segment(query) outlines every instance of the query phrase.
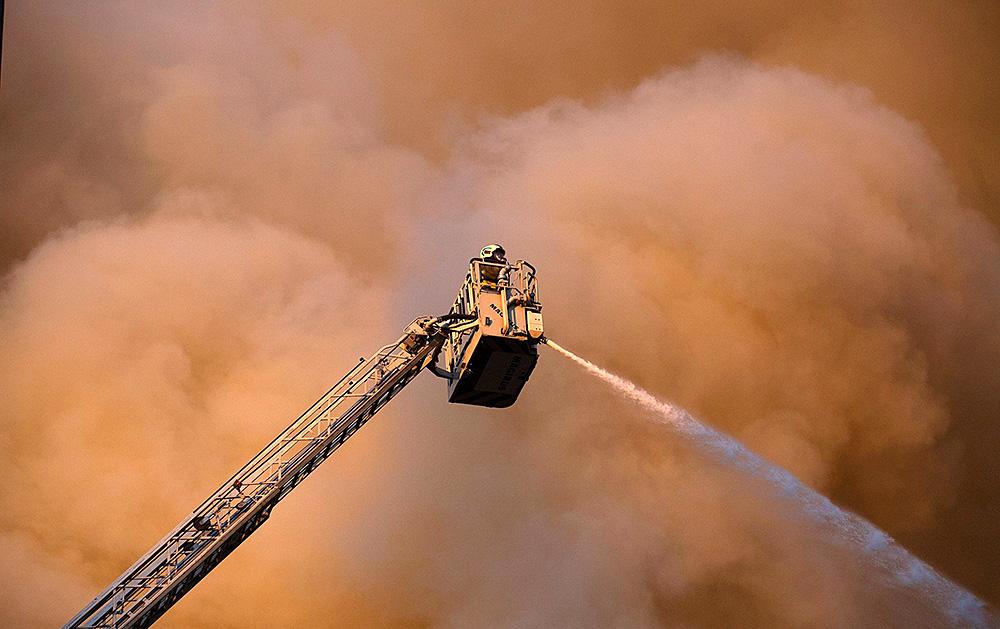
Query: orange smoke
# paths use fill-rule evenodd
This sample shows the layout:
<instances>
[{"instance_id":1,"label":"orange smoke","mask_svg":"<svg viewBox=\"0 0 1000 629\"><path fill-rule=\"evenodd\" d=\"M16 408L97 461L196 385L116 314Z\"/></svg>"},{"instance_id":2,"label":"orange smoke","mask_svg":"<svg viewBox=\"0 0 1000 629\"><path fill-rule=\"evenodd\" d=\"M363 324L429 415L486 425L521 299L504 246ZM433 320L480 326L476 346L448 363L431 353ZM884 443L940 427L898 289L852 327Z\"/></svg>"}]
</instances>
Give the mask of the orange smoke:
<instances>
[{"instance_id":1,"label":"orange smoke","mask_svg":"<svg viewBox=\"0 0 1000 629\"><path fill-rule=\"evenodd\" d=\"M1000 530L988 511L1000 498L993 461L998 444L1000 251L995 226L994 117L992 5L941 8L933 3L831 8L785 3L561 6L505 12L475 2L429 8L341 4L329 10L282 1L266 8L88 4L88 10L32 4L8 9L0 93L0 254L6 274L0 299L0 452L12 471L2 489L0 619L11 626L49 626L65 621L357 359L394 336L413 315L442 312L450 303L468 258L488 239L538 265L548 332L589 357L679 402L889 531L917 554L996 604ZM876 626L907 621L906 602L865 585L863 568L743 482L671 442L625 406L545 355L517 407L501 412L445 405L441 382L424 376L277 509L271 521L163 619L164 626Z\"/></svg>"}]
</instances>

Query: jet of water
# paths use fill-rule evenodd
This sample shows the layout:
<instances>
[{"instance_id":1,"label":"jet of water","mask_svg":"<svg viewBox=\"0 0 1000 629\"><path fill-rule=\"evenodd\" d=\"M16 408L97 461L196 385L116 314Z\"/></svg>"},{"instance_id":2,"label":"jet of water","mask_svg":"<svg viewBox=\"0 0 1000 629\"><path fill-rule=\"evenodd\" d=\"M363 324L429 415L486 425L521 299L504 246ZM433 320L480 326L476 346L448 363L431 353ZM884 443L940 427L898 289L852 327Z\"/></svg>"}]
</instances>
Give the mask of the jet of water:
<instances>
[{"instance_id":1,"label":"jet of water","mask_svg":"<svg viewBox=\"0 0 1000 629\"><path fill-rule=\"evenodd\" d=\"M749 476L765 481L777 490L778 495L794 504L811 520L836 534L841 542L852 545L894 585L911 591L943 611L956 626L967 627L1000 626L1000 622L984 603L975 596L952 582L903 548L891 537L860 516L840 508L824 496L811 489L789 472L768 462L731 437L704 424L679 407L659 399L635 384L594 364L547 339L546 344L610 385L625 396L659 417L661 422L699 449L725 464Z\"/></svg>"}]
</instances>

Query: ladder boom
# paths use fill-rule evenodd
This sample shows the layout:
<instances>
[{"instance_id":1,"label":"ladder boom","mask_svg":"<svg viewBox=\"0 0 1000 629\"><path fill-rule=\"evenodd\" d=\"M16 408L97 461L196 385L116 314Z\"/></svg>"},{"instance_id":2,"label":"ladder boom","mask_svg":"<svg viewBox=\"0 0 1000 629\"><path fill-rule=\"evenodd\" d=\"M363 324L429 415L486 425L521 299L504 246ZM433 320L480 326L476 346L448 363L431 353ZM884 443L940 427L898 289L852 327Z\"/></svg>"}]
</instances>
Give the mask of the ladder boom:
<instances>
[{"instance_id":1,"label":"ladder boom","mask_svg":"<svg viewBox=\"0 0 1000 629\"><path fill-rule=\"evenodd\" d=\"M499 408L513 405L537 361L536 345L544 338L534 265L522 260L509 263L500 244L484 246L480 257L470 261L469 271L449 314L414 319L398 340L355 364L335 385L65 625L63 629L149 627L267 520L274 506L290 492L410 382L424 367L449 381L449 402Z\"/></svg>"},{"instance_id":2,"label":"ladder boom","mask_svg":"<svg viewBox=\"0 0 1000 629\"><path fill-rule=\"evenodd\" d=\"M452 321L425 317L414 321L396 343L384 347L367 359L361 359L343 378L140 559L66 624L63 628L148 627L155 621L267 520L273 507L397 394L425 367L435 361Z\"/></svg>"}]
</instances>

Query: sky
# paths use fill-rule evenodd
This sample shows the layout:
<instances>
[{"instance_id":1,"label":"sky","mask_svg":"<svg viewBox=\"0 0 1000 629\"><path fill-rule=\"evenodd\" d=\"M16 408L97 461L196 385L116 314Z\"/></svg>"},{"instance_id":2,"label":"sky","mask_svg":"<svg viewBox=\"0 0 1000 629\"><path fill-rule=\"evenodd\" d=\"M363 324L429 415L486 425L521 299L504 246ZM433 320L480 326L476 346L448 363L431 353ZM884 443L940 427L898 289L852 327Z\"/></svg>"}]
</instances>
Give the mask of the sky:
<instances>
[{"instance_id":1,"label":"sky","mask_svg":"<svg viewBox=\"0 0 1000 629\"><path fill-rule=\"evenodd\" d=\"M153 3L143 2L9 2L5 8L0 108L0 448L9 476L0 489L0 625L50 627L71 617L362 356L393 340L412 317L446 311L473 255L494 240L537 266L547 334L570 349L681 405L883 529L936 568L993 605L1000 605L1000 424L1000 129L999 6L990 2L574 2ZM421 376L279 507L267 524L161 620L164 627L347 626L408 627L802 627L939 625L903 594L873 585L864 565L747 480L693 452L566 361L545 350L516 407L495 410L445 404L444 382Z\"/></svg>"}]
</instances>

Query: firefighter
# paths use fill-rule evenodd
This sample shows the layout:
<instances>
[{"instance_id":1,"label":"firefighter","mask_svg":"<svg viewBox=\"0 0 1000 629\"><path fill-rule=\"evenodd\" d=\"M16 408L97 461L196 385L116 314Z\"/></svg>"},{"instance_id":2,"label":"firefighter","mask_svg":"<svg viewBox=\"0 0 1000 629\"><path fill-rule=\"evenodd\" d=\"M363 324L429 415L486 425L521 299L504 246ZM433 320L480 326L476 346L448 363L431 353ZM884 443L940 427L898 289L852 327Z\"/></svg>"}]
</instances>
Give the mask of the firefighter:
<instances>
[{"instance_id":1,"label":"firefighter","mask_svg":"<svg viewBox=\"0 0 1000 629\"><path fill-rule=\"evenodd\" d=\"M505 252L502 246L498 244L491 244L484 247L480 253L480 259L489 264L481 265L480 277L484 286L493 289L498 289L501 283L505 284L509 273L509 265L505 257Z\"/></svg>"}]
</instances>

